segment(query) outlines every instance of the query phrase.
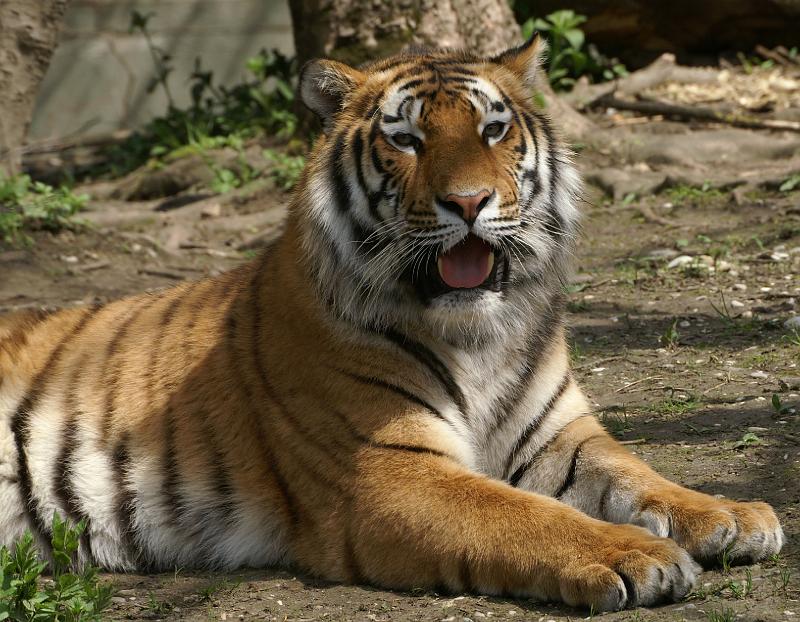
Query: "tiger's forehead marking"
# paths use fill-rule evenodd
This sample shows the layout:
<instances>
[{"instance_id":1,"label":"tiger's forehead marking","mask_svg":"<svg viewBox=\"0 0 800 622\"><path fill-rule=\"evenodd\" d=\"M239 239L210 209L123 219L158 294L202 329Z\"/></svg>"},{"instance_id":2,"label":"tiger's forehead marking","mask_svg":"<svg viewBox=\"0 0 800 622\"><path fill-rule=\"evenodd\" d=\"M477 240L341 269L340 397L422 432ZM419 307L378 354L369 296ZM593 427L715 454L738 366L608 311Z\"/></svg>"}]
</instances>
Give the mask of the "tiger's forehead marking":
<instances>
[{"instance_id":1,"label":"tiger's forehead marking","mask_svg":"<svg viewBox=\"0 0 800 622\"><path fill-rule=\"evenodd\" d=\"M419 125L420 117L431 112L431 108L444 104L449 107L463 106L477 115L480 128L493 121L509 122L512 116L509 100L494 83L480 75L477 70L465 66L443 67L428 62L423 71L414 73L403 71L395 73L379 108L382 127L387 131L399 131L401 127L422 137Z\"/></svg>"}]
</instances>

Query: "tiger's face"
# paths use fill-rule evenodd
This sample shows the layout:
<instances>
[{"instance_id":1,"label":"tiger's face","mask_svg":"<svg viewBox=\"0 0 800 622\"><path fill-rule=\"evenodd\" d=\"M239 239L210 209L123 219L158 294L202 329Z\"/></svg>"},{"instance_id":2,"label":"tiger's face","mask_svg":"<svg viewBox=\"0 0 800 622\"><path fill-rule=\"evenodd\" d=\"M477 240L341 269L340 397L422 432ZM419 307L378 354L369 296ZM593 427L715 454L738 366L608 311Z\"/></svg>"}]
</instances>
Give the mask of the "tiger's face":
<instances>
[{"instance_id":1,"label":"tiger's face","mask_svg":"<svg viewBox=\"0 0 800 622\"><path fill-rule=\"evenodd\" d=\"M315 262L319 282L330 287L327 295L343 314L380 324L421 319L446 333L450 327L479 332L482 320L531 306L532 287L564 276L564 260L574 233L576 213L572 203L577 179L547 120L530 102L541 45L536 39L493 59L482 59L463 52L410 52L356 69L331 61L315 61L303 68L300 91L305 103L322 118L326 135L314 148L300 202L309 206L311 228L306 247L312 256L327 248L326 258Z\"/></svg>"}]
</instances>

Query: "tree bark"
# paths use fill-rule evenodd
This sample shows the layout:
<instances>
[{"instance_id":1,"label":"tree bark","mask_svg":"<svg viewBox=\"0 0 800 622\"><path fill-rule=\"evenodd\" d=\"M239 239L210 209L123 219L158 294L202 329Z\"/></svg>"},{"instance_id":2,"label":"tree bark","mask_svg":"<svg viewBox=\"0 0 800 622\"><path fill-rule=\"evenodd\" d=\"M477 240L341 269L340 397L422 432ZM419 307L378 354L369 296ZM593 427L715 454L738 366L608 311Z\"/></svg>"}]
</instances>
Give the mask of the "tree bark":
<instances>
[{"instance_id":1,"label":"tree bark","mask_svg":"<svg viewBox=\"0 0 800 622\"><path fill-rule=\"evenodd\" d=\"M57 43L57 37L69 0L1 0L0 5L0 174L16 174L20 169L23 144L30 124L38 88L44 76Z\"/></svg>"},{"instance_id":2,"label":"tree bark","mask_svg":"<svg viewBox=\"0 0 800 622\"><path fill-rule=\"evenodd\" d=\"M396 53L410 45L457 48L462 47L483 55L490 56L522 42L521 32L507 0L289 0L292 17L296 51L300 65L313 58L328 57L353 65ZM547 106L547 110L569 137L578 140L592 131L593 124L555 96L546 80L541 80L541 87Z\"/></svg>"}]
</instances>

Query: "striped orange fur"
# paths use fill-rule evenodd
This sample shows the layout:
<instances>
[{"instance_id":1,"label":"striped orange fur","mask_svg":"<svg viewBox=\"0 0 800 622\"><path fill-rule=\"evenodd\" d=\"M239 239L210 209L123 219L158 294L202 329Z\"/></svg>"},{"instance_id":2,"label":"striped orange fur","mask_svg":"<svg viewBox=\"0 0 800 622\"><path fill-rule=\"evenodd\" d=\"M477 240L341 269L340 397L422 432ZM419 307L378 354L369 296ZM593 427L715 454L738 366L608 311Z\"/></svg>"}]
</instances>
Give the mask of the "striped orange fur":
<instances>
[{"instance_id":1,"label":"striped orange fur","mask_svg":"<svg viewBox=\"0 0 800 622\"><path fill-rule=\"evenodd\" d=\"M542 45L536 39L489 60L461 51L413 50L357 69L331 61L314 61L301 74L300 95L321 118L326 132L317 142L290 208L285 233L259 259L217 277L100 306L0 317L0 543L10 544L29 528L46 551L52 513L88 522L79 555L110 570L164 570L176 567L234 567L291 564L328 579L386 586L521 595L608 610L681 598L694 584L697 567L727 549L735 560L757 560L780 550L784 538L772 508L760 503L737 503L690 491L665 480L617 444L592 416L586 399L570 374L563 324L563 295L577 224L578 178L550 120L529 101Z\"/></svg>"}]
</instances>

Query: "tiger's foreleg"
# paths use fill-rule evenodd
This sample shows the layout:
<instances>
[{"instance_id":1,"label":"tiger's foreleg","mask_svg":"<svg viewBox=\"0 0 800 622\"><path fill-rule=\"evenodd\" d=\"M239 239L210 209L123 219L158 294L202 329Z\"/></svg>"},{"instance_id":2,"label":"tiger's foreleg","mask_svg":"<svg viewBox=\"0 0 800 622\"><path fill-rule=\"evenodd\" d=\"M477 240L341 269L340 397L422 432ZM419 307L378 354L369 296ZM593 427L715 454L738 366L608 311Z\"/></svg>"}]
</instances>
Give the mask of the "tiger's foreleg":
<instances>
[{"instance_id":1,"label":"tiger's foreleg","mask_svg":"<svg viewBox=\"0 0 800 622\"><path fill-rule=\"evenodd\" d=\"M725 550L731 560L745 562L763 559L779 551L784 541L784 536L775 513L769 505L759 502L736 502L689 490L667 480L656 473L644 462L625 449L606 432L594 417L586 416L575 420L563 429L529 466L518 482L519 487L551 496L596 518L615 523L629 523L643 526L656 535L672 538L698 561L705 564L717 561Z\"/></svg>"},{"instance_id":2,"label":"tiger's foreleg","mask_svg":"<svg viewBox=\"0 0 800 622\"><path fill-rule=\"evenodd\" d=\"M360 458L352 495L341 510L346 528L340 552L328 558L341 560L339 571L315 567L321 574L354 582L366 581L391 588L407 589L422 588L524 596L607 610L680 598L691 589L697 569L688 554L672 540L656 537L640 527L605 524L553 499L519 490L468 470L446 455L435 451L411 451L397 446L365 448Z\"/></svg>"}]
</instances>

